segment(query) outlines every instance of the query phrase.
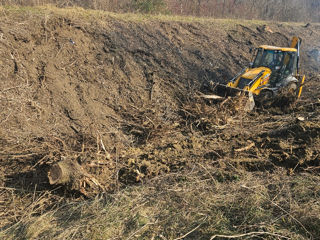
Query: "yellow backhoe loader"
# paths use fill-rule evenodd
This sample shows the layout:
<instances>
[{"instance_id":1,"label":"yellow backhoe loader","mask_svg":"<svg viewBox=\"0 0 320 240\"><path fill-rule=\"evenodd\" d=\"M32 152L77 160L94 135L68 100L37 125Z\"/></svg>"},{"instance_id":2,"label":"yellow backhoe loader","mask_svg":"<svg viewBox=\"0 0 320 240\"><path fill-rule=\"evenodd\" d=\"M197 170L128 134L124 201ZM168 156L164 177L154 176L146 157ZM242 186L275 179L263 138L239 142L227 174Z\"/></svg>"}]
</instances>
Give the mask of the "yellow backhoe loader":
<instances>
[{"instance_id":1,"label":"yellow backhoe loader","mask_svg":"<svg viewBox=\"0 0 320 240\"><path fill-rule=\"evenodd\" d=\"M245 95L249 97L245 107L246 110L252 110L255 105L255 100L262 102L265 100L269 100L280 93L289 92L293 94L296 99L300 98L305 79L305 75L301 75L299 72L299 65L301 40L297 37L293 37L290 47L279 47L263 45L256 49L254 61L250 63L250 67L244 69L225 85L212 82L210 84L214 94L207 95L203 95L204 98L209 99L221 99L238 95Z\"/></svg>"}]
</instances>

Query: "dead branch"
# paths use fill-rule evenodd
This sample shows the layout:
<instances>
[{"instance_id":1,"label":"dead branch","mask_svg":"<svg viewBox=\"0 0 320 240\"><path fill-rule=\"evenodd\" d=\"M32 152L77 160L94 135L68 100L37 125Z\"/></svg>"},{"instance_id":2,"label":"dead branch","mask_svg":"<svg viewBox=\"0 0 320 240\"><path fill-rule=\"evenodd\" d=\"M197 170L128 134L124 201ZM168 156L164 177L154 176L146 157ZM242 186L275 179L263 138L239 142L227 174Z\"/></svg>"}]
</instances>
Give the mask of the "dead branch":
<instances>
[{"instance_id":1,"label":"dead branch","mask_svg":"<svg viewBox=\"0 0 320 240\"><path fill-rule=\"evenodd\" d=\"M254 236L265 235L277 237L285 239L290 239L290 238L279 234L268 232L252 232L248 233L235 235L215 235L210 238L210 240L214 239L219 237L220 238L234 239L239 238L250 236Z\"/></svg>"},{"instance_id":2,"label":"dead branch","mask_svg":"<svg viewBox=\"0 0 320 240\"><path fill-rule=\"evenodd\" d=\"M255 146L255 144L253 141L252 143L245 147L239 149L235 149L235 152L241 152L246 151L250 149Z\"/></svg>"}]
</instances>

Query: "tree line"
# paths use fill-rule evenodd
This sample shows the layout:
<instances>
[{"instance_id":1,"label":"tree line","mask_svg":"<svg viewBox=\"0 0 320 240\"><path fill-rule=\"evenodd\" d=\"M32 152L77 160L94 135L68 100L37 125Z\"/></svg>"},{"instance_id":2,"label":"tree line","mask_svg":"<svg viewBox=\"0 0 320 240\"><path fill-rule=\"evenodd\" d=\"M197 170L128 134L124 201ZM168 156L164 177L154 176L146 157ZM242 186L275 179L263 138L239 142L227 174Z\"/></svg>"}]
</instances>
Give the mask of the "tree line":
<instances>
[{"instance_id":1,"label":"tree line","mask_svg":"<svg viewBox=\"0 0 320 240\"><path fill-rule=\"evenodd\" d=\"M320 22L320 0L0 0L0 4L5 5L40 5L53 4L59 7L78 6L85 8L95 9L116 12L135 12L157 14L157 13L179 15L189 15L203 17L226 18L255 19L270 20L279 21Z\"/></svg>"}]
</instances>

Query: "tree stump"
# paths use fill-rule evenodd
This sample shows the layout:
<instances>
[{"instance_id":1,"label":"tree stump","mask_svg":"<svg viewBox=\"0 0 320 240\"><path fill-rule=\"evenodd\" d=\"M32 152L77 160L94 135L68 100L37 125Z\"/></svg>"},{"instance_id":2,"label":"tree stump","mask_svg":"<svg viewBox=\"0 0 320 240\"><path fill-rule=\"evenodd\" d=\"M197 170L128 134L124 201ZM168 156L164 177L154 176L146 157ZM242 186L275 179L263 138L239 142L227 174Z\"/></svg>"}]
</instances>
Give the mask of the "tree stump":
<instances>
[{"instance_id":1,"label":"tree stump","mask_svg":"<svg viewBox=\"0 0 320 240\"><path fill-rule=\"evenodd\" d=\"M70 159L65 159L61 161L52 165L48 172L48 178L51 185L61 184L65 185L68 189L72 190L76 190L87 196L96 194L102 191L105 191L105 189L99 182L99 181L90 174L84 170L84 169L76 160Z\"/></svg>"},{"instance_id":2,"label":"tree stump","mask_svg":"<svg viewBox=\"0 0 320 240\"><path fill-rule=\"evenodd\" d=\"M51 167L48 173L48 177L50 185L59 184L68 184L78 180L80 180L81 176L84 175L82 167L75 161L69 160L66 159L55 164Z\"/></svg>"}]
</instances>

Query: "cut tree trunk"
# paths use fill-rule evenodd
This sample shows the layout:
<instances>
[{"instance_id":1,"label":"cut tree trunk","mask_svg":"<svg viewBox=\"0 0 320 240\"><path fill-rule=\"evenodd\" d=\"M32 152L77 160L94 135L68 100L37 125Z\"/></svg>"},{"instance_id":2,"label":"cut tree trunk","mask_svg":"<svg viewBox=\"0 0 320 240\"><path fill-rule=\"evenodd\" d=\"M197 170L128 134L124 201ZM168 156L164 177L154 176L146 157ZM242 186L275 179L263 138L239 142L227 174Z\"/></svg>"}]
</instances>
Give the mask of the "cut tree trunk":
<instances>
[{"instance_id":1,"label":"cut tree trunk","mask_svg":"<svg viewBox=\"0 0 320 240\"><path fill-rule=\"evenodd\" d=\"M48 173L49 182L51 185L58 184L67 184L81 178L81 175L83 175L81 166L75 161L67 160L63 160L53 165L50 169Z\"/></svg>"},{"instance_id":2,"label":"cut tree trunk","mask_svg":"<svg viewBox=\"0 0 320 240\"><path fill-rule=\"evenodd\" d=\"M66 186L70 190L76 190L87 196L90 194L88 193L95 194L104 191L105 189L99 182L99 181L90 174L75 160L65 159L61 161L52 165L48 172L48 177L50 185L62 184Z\"/></svg>"}]
</instances>

